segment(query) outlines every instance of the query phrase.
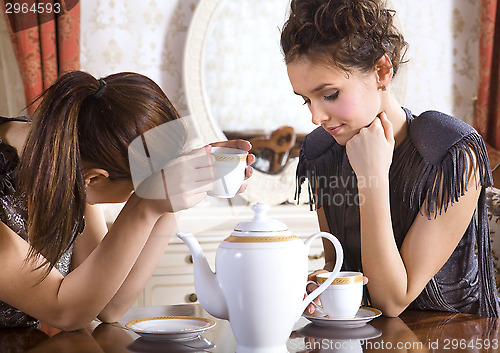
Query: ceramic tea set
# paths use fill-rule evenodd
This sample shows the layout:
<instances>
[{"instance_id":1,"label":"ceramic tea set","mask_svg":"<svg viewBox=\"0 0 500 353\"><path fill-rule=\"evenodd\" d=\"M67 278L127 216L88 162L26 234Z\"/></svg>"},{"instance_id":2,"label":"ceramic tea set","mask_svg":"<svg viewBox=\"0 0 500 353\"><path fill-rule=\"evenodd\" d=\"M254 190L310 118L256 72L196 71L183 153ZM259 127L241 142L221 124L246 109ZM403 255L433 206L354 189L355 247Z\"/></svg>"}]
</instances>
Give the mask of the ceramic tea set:
<instances>
[{"instance_id":1,"label":"ceramic tea set","mask_svg":"<svg viewBox=\"0 0 500 353\"><path fill-rule=\"evenodd\" d=\"M216 254L216 272L212 271L198 242L192 234L184 233L178 235L188 246L194 262L194 275L196 292L200 303L207 312L216 317L229 320L237 345L237 352L287 352L286 343L295 324L309 304L330 286L337 276L343 263L343 251L340 243L333 235L323 232L313 234L304 241L290 232L285 224L266 215L269 205L258 203L251 207L255 214L253 219L240 222L231 234L220 245ZM326 238L333 243L336 253L335 269L323 278L318 288L304 298L308 272L308 254L312 241L320 237Z\"/></svg>"},{"instance_id":2,"label":"ceramic tea set","mask_svg":"<svg viewBox=\"0 0 500 353\"><path fill-rule=\"evenodd\" d=\"M343 250L341 244L332 234L321 232L311 235L304 241L290 232L285 224L266 215L269 205L258 203L251 207L255 213L253 219L240 222L233 231L220 245L217 251L215 274L211 269L198 241L189 233L178 233L178 237L186 243L193 257L195 289L198 299L203 308L214 317L228 320L236 340L238 353L287 352L286 344L295 324L302 315L317 325L337 325L337 319L353 318L358 312L362 294L362 274L340 272L343 261ZM215 176L210 196L221 198L233 198L244 181L248 151L214 146L210 153ZM315 289L304 298L308 273L308 254L312 242L319 237L330 240L337 254L333 271L316 276ZM209 323L191 320L188 332L196 335L209 327ZM312 315L306 316L304 311L319 295L323 305ZM152 320L130 324L133 326L179 324L167 318L160 322ZM363 315L349 324L362 325L374 315ZM153 197L157 189L153 183L153 187L146 188ZM175 335L186 334L185 330L173 330Z\"/></svg>"}]
</instances>

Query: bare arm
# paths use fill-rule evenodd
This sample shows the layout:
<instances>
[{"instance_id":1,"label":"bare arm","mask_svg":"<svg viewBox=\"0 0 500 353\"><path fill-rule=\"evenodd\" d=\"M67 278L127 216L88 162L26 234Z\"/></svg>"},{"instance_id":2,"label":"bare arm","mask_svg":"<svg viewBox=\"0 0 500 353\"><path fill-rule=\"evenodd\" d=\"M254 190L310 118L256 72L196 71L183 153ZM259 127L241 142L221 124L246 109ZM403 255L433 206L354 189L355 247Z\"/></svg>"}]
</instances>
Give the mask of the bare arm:
<instances>
[{"instance_id":1,"label":"bare arm","mask_svg":"<svg viewBox=\"0 0 500 353\"><path fill-rule=\"evenodd\" d=\"M418 214L405 238L400 253L397 248L391 223L388 196L388 182L383 184L380 188L369 190L360 188L360 194L364 195L366 202L360 207L361 229L361 248L363 267L366 276L370 278L369 288L373 305L380 307L387 316L397 316L419 295L429 281L446 262L453 252L466 230L473 215L481 189L480 185L475 185L473 176L469 181L468 191L444 213L428 220L426 216Z\"/></svg>"},{"instance_id":2,"label":"bare arm","mask_svg":"<svg viewBox=\"0 0 500 353\"><path fill-rule=\"evenodd\" d=\"M84 215L85 223L84 231L79 235L77 237L75 241L71 262L71 271L78 267L99 244L107 234L108 230L103 212L100 205L91 205L87 204Z\"/></svg>"},{"instance_id":3,"label":"bare arm","mask_svg":"<svg viewBox=\"0 0 500 353\"><path fill-rule=\"evenodd\" d=\"M89 228L76 246L77 254L72 264L75 268L64 278L55 268L40 282L42 269L36 270L41 261L23 263L30 246L4 224L0 224L0 283L8 283L8 286L0 285L0 299L24 312L53 326L67 330L72 330L84 327L101 313L114 297L115 299L109 307L119 307L121 311L131 302L145 279L137 279L137 274L153 272L155 265L154 260L146 266L141 266L144 261L142 257L136 269L133 269L145 247L150 255L150 247L146 245L151 234L161 216L173 211L170 191L167 199L151 200L141 199L135 193L130 197L107 234L94 249L93 240L104 229L104 225L92 222L89 218ZM174 160L173 168L178 172L183 168L186 173L177 173L183 182L174 195L178 207L188 208L195 205L205 198L212 178L209 158L193 158L189 157ZM206 155L206 149L200 149L192 154ZM133 288L131 295L124 294L125 290ZM87 215L96 210L88 208ZM117 294L125 282L124 290Z\"/></svg>"},{"instance_id":4,"label":"bare arm","mask_svg":"<svg viewBox=\"0 0 500 353\"><path fill-rule=\"evenodd\" d=\"M116 293L128 275L147 241L150 233L161 214L156 213L143 204L143 200L133 195L125 206L107 235L95 250L89 255L87 259L65 277L54 268L40 284L40 276L43 269L35 270L38 264L29 263L25 265L24 260L30 246L1 222L0 226L0 283L9 283L9 286L0 285L0 298L7 303L55 327L70 330L82 328L97 316Z\"/></svg>"},{"instance_id":5,"label":"bare arm","mask_svg":"<svg viewBox=\"0 0 500 353\"><path fill-rule=\"evenodd\" d=\"M468 171L468 191L445 212L429 220L421 214L417 215L399 251L396 244L391 220L388 171L393 156L388 150L392 151L392 127L387 119L382 117L350 140L347 145L349 159L358 178L376 177L377 183L365 183L358 186L360 205L361 254L364 273L370 280L368 286L373 305L380 308L386 316L398 316L421 292L427 283L439 270L449 258L465 232L472 218L481 189L476 183L473 170Z\"/></svg>"},{"instance_id":6,"label":"bare arm","mask_svg":"<svg viewBox=\"0 0 500 353\"><path fill-rule=\"evenodd\" d=\"M147 282L151 277L158 264L161 259L175 229L176 225L175 215L171 213L166 213L156 223L147 241L129 274L117 292L110 301L99 314L98 318L105 322L113 322L119 320L134 303L144 288ZM72 268L78 267L97 247L106 234L107 230L104 218L99 205L87 205L85 216L86 223L84 232L79 236L75 244L72 260Z\"/></svg>"},{"instance_id":7,"label":"bare arm","mask_svg":"<svg viewBox=\"0 0 500 353\"><path fill-rule=\"evenodd\" d=\"M125 281L111 300L100 313L98 318L105 322L113 322L118 321L135 302L156 269L176 228L176 220L174 214L169 213L162 216L156 223L146 244Z\"/></svg>"}]
</instances>

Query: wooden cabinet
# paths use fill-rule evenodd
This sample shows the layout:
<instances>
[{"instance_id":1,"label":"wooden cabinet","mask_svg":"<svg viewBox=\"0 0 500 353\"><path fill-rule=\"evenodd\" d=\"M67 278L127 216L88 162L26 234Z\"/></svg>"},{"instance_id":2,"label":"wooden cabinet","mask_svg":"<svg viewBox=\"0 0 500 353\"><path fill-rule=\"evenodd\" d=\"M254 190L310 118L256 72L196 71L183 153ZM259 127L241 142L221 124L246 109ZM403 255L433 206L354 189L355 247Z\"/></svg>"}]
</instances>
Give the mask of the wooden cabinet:
<instances>
[{"instance_id":1,"label":"wooden cabinet","mask_svg":"<svg viewBox=\"0 0 500 353\"><path fill-rule=\"evenodd\" d=\"M138 306L149 306L198 302L195 291L192 259L186 245L179 238L174 238L169 245L155 272L144 290L143 295L138 301ZM218 246L232 231L239 222L254 217L250 207L244 206L237 206L232 208L206 207L198 207L185 213L180 219L179 228L182 232L192 229L204 252L211 267L215 270L215 257ZM286 224L291 232L305 240L310 235L319 231L315 212L309 211L309 206L281 205L272 207L268 213L270 217L280 220ZM321 239L317 239L312 243L309 259L309 270L312 271L323 267L324 261L322 254L323 250Z\"/></svg>"},{"instance_id":2,"label":"wooden cabinet","mask_svg":"<svg viewBox=\"0 0 500 353\"><path fill-rule=\"evenodd\" d=\"M170 275L160 275L154 274L144 290L143 300L144 300L143 306L152 306L168 304L191 303L198 302L194 287L192 274Z\"/></svg>"}]
</instances>

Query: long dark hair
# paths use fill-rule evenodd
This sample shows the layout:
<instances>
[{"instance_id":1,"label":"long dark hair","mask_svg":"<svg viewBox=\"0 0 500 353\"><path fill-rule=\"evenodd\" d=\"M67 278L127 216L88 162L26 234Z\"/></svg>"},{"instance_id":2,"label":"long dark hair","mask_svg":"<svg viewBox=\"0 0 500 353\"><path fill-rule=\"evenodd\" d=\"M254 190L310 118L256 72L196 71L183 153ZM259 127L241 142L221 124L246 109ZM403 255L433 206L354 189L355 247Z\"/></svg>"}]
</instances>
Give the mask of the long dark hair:
<instances>
[{"instance_id":1,"label":"long dark hair","mask_svg":"<svg viewBox=\"0 0 500 353\"><path fill-rule=\"evenodd\" d=\"M380 58L385 54L389 55L392 62L394 74L396 74L406 52L407 44L402 35L394 24L395 11L385 8L381 0L292 0L290 15L282 30L281 37L281 46L287 64L303 56L314 62L326 62L348 72L354 68L366 72L372 70Z\"/></svg>"},{"instance_id":2,"label":"long dark hair","mask_svg":"<svg viewBox=\"0 0 500 353\"><path fill-rule=\"evenodd\" d=\"M134 139L152 128L181 117L159 86L145 76L134 73L124 73L114 74L99 80L85 72L75 71L61 76L42 96L42 100L33 117L31 130L24 148L17 173L17 182L22 193L26 196L28 209L28 234L31 246L27 259L32 260L42 255L47 259L40 267L48 265L45 277L55 264L70 247L85 224L83 218L86 202L86 194L83 175L83 168L102 168L108 172L111 181L131 179L128 157L128 146ZM184 141L177 141L180 146Z\"/></svg>"}]
</instances>

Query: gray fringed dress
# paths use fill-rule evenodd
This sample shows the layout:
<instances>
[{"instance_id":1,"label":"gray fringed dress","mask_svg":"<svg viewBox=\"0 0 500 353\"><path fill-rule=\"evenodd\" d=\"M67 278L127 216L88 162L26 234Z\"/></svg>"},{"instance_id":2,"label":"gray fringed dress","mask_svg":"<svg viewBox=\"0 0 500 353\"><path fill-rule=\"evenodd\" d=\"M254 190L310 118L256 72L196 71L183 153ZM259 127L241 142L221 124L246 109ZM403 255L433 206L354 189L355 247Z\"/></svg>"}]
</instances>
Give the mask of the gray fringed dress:
<instances>
[{"instance_id":1,"label":"gray fringed dress","mask_svg":"<svg viewBox=\"0 0 500 353\"><path fill-rule=\"evenodd\" d=\"M453 117L434 111L428 111L417 117L405 108L407 118L407 137L395 148L389 174L391 213L395 239L399 250L424 201L428 197L426 212L428 217L439 212L446 212L447 207L457 201L467 188L467 179L463 176L468 167L466 157L475 154L479 171L477 177L483 186L475 212L465 233L449 259L425 287L410 307L416 309L469 313L499 318L500 308L495 282L487 215L485 188L492 184L491 170L483 140L471 126ZM297 197L301 190L301 186L306 177L309 182L309 195L312 205L314 201L317 208L323 207L331 233L338 238L344 249L344 261L343 270L362 271L359 210L359 203L357 190L358 180L348 161L344 146L340 145L320 126L303 140L297 174ZM365 300L369 302L369 293L365 287ZM439 193L441 179L443 193ZM316 197L313 196L312 190L316 190ZM366 180L358 182L371 182Z\"/></svg>"},{"instance_id":2,"label":"gray fringed dress","mask_svg":"<svg viewBox=\"0 0 500 353\"><path fill-rule=\"evenodd\" d=\"M26 228L27 214L27 210L24 199L16 190L14 180L14 173L19 161L19 158L14 148L6 143L0 138L0 220L25 240L28 241L28 237ZM0 300L0 328L23 327L37 325L38 321L30 316L4 302ZM72 252L72 246L54 266L65 276L69 271ZM9 121L29 121L28 117L11 118L0 117L0 124ZM0 282L0 286L5 286L9 284Z\"/></svg>"}]
</instances>

